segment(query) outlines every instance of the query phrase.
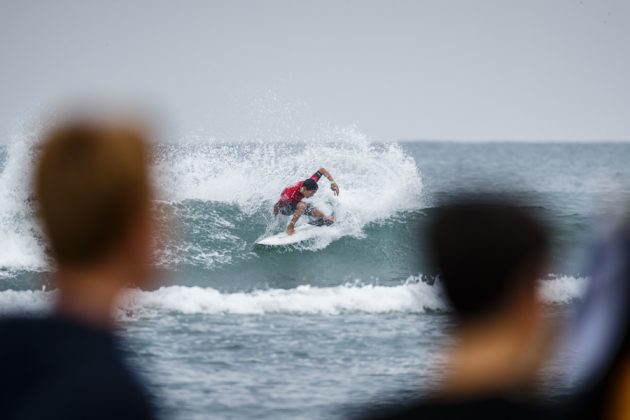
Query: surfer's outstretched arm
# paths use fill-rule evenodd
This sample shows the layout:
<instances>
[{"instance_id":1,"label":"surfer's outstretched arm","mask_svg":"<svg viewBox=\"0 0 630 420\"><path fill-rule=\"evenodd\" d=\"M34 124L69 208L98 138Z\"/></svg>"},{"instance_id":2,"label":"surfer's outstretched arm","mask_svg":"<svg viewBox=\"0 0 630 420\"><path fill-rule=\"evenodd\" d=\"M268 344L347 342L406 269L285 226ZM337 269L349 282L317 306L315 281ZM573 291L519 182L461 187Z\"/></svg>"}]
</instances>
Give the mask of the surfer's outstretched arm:
<instances>
[{"instance_id":1,"label":"surfer's outstretched arm","mask_svg":"<svg viewBox=\"0 0 630 420\"><path fill-rule=\"evenodd\" d=\"M339 188L334 179L330 173L326 168L322 167L317 171L327 178L330 182L331 189L332 189L335 194L335 195L339 195Z\"/></svg>"}]
</instances>

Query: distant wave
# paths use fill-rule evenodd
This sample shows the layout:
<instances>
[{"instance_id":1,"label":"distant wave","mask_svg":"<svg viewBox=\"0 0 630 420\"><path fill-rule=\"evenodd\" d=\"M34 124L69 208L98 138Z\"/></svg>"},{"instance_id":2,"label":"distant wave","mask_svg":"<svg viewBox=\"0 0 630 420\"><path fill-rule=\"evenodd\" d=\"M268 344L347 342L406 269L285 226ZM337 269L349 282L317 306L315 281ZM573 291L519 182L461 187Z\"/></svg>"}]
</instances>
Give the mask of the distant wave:
<instances>
[{"instance_id":1,"label":"distant wave","mask_svg":"<svg viewBox=\"0 0 630 420\"><path fill-rule=\"evenodd\" d=\"M415 277L410 277L404 284L393 286L385 286L369 284L348 284L332 287L316 287L305 285L292 289L278 289L256 290L249 292L223 293L213 288L176 286L164 287L151 292L133 291L120 304L121 317L151 317L168 313L191 314L223 314L256 315L279 313L334 315L347 312L368 313L424 313L428 311L447 311L448 307L438 286L432 286L420 281ZM541 281L540 293L544 301L549 304L566 304L582 296L588 279L560 276ZM0 313L20 311L37 311L45 309L52 298L54 292L36 291L8 291L0 292Z\"/></svg>"}]
</instances>

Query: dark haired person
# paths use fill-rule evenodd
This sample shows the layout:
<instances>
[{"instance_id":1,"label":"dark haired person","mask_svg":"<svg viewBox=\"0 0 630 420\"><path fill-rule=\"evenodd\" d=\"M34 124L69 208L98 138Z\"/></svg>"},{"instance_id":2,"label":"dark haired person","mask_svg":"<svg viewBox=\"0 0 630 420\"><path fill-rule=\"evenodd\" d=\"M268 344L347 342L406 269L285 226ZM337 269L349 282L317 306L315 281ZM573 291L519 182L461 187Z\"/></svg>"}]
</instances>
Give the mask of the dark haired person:
<instances>
[{"instance_id":1,"label":"dark haired person","mask_svg":"<svg viewBox=\"0 0 630 420\"><path fill-rule=\"evenodd\" d=\"M52 313L43 317L16 317L0 320L0 358L2 365L0 377L0 419L155 419L153 407L141 383L124 361L120 349L121 343L114 334L116 301L129 285L150 286L152 247L151 185L149 177L150 150L143 134L133 127L91 122L73 122L60 127L49 134L40 148L33 182L38 213L53 262L52 281L56 289Z\"/></svg>"},{"instance_id":2,"label":"dark haired person","mask_svg":"<svg viewBox=\"0 0 630 420\"><path fill-rule=\"evenodd\" d=\"M370 412L365 418L393 419L526 419L545 414L548 410L527 398L541 363L545 360L548 334L537 292L538 281L545 272L550 245L547 230L542 222L520 207L490 197L473 199L464 198L437 209L430 223L427 235L429 255L440 275L438 283L443 289L450 305L455 328L452 334L452 345L447 351L444 372L430 395L414 402L383 404L388 409Z\"/></svg>"},{"instance_id":3,"label":"dark haired person","mask_svg":"<svg viewBox=\"0 0 630 420\"><path fill-rule=\"evenodd\" d=\"M326 169L322 167L309 178L287 187L281 193L280 199L273 206L274 215L282 214L283 215L294 215L288 225L286 230L289 235L293 235L295 226L300 217L305 214L319 220L323 224L330 224L334 222L334 216L331 215L327 216L320 210L311 206L311 205L303 202L302 199L312 197L318 190L318 182L322 175L330 181L330 185L335 195L339 195L339 189L331 174Z\"/></svg>"}]
</instances>

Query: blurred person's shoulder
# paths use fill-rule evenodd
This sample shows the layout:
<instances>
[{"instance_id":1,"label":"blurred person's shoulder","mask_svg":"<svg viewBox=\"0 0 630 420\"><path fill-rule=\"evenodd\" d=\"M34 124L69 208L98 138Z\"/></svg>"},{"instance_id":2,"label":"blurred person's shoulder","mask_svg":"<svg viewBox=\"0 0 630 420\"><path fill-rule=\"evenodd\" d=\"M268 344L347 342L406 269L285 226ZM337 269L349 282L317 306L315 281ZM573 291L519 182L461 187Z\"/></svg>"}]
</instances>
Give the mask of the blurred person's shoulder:
<instances>
[{"instance_id":1,"label":"blurred person's shoulder","mask_svg":"<svg viewBox=\"0 0 630 420\"><path fill-rule=\"evenodd\" d=\"M405 402L385 402L364 411L357 418L364 420L388 420L421 419L430 420L434 419L447 420L481 419L488 420L500 419L521 420L556 418L556 416L564 411L561 406L527 400L517 399L502 395L482 395L474 397L439 399L421 399Z\"/></svg>"},{"instance_id":2,"label":"blurred person's shoulder","mask_svg":"<svg viewBox=\"0 0 630 420\"><path fill-rule=\"evenodd\" d=\"M155 418L154 411L148 395L132 370L127 366L120 348L121 344L114 334L73 320L53 317L14 317L0 319L0 362L4 366L0 381L0 418L104 418L135 418L142 419Z\"/></svg>"}]
</instances>

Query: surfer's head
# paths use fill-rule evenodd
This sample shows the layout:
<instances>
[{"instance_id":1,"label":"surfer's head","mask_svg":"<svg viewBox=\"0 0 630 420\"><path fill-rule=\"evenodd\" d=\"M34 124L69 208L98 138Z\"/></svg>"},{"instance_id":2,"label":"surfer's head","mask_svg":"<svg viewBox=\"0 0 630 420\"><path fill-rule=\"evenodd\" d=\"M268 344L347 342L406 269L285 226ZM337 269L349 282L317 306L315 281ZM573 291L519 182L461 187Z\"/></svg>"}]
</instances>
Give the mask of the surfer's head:
<instances>
[{"instance_id":1,"label":"surfer's head","mask_svg":"<svg viewBox=\"0 0 630 420\"><path fill-rule=\"evenodd\" d=\"M428 229L429 249L435 268L440 273L442 285L459 321L463 324L496 316L517 307L522 307L523 302L536 302L536 288L538 279L544 274L550 245L547 228L539 219L519 206L491 196L479 196L472 199L467 197L438 208Z\"/></svg>"},{"instance_id":2,"label":"surfer's head","mask_svg":"<svg viewBox=\"0 0 630 420\"><path fill-rule=\"evenodd\" d=\"M314 195L318 189L318 185L317 182L310 178L309 178L304 181L302 186L301 188L301 192L306 198L310 197Z\"/></svg>"}]
</instances>

